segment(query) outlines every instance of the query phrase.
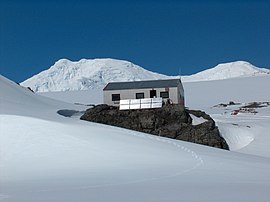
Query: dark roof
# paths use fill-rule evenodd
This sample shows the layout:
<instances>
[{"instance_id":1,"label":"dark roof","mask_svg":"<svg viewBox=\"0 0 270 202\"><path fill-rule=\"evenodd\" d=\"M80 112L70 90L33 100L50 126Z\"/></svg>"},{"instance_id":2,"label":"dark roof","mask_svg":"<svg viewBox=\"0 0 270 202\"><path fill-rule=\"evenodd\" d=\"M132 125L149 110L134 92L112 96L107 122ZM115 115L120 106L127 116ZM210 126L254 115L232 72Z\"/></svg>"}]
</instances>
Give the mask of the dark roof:
<instances>
[{"instance_id":1,"label":"dark roof","mask_svg":"<svg viewBox=\"0 0 270 202\"><path fill-rule=\"evenodd\" d=\"M140 81L122 82L112 82L107 84L103 90L117 90L132 89L136 89L153 88L160 88L173 87L177 87L180 81L181 84L181 80L179 79L170 79L168 80L156 80Z\"/></svg>"}]
</instances>

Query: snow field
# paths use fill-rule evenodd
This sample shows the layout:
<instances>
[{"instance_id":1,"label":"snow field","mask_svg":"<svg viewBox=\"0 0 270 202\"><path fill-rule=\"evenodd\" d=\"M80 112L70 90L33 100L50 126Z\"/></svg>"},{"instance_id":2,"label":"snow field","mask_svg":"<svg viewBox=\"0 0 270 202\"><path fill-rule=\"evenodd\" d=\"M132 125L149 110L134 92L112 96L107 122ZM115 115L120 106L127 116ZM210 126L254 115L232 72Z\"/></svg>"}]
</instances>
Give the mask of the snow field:
<instances>
[{"instance_id":1,"label":"snow field","mask_svg":"<svg viewBox=\"0 0 270 202\"><path fill-rule=\"evenodd\" d=\"M167 150L178 149L189 155L186 158L194 157L194 164L202 163L202 160L193 152L183 146L166 139L128 131L122 131L115 128L106 127L101 129L99 124L93 124L89 127L87 123L83 124L72 124L71 126L37 119L18 116L1 115L1 130L6 132L7 136L2 136L3 143L1 143L1 149L6 152L1 154L1 161L5 163L1 168L5 170L5 177L7 181L21 178L29 180L31 176L36 179L40 176L47 178L53 173L59 175L66 175L69 169L80 168L81 173L84 169L91 170L95 170L105 164L104 168L111 170L122 167L129 164L135 167L134 163L138 163L146 166L150 158L151 166L161 161L169 165L172 159L177 163L175 157L166 157ZM156 148L155 144L165 146L159 142L170 144L160 151ZM151 144L154 148L143 144L145 142ZM21 164L20 169L12 165L17 165ZM11 127L16 122L17 127ZM47 171L54 168L52 173ZM89 129L91 129L91 133L89 135ZM181 162L185 159L182 157ZM16 158L19 154L20 158ZM104 157L107 161L103 161ZM156 156L160 157L157 160ZM31 168L28 167L31 163Z\"/></svg>"},{"instance_id":2,"label":"snow field","mask_svg":"<svg viewBox=\"0 0 270 202\"><path fill-rule=\"evenodd\" d=\"M270 164L269 159L235 153L146 134L99 124L77 121L67 124L48 121L35 118L10 115L1 115L1 130L6 131L6 136L1 135L1 149L6 152L1 157L3 161L0 174L1 184L6 185L0 190L6 201L74 201L76 196L82 201L138 201L147 200L162 201L166 199L170 201L179 201L179 197L185 201L215 201L219 199L223 201L234 199L248 199L244 201L251 201L258 197L257 193L263 194L260 199L265 200L268 196L265 189L270 181L270 175L268 171ZM220 188L231 196L221 195ZM205 197L193 195L194 190ZM10 126L13 122L18 123L16 128ZM253 191L248 194L242 195L249 189ZM177 186L181 189L172 189Z\"/></svg>"},{"instance_id":3,"label":"snow field","mask_svg":"<svg viewBox=\"0 0 270 202\"><path fill-rule=\"evenodd\" d=\"M232 134L229 130L228 135L232 135L242 130L242 137L249 129L254 139L247 145L243 147L241 138L232 139L238 151L250 154L222 150L181 141L173 140L110 126L81 121L74 117L68 118L57 114L57 110L81 110L87 107L60 102L40 96L20 87L7 79L0 77L0 132L0 187L0 200L7 202L47 202L54 201L61 202L86 201L134 202L149 201L161 202L168 201L176 202L183 201L248 201L269 201L270 173L270 158L260 154L268 153L269 109L265 108L258 109L259 113L255 115L247 115L233 116L224 113L224 109L211 108L212 104L208 102L197 102L197 104L210 111L212 115L226 132L232 125L235 129ZM204 87L223 87L218 81L216 85L209 83ZM223 90L225 98L227 92L233 93L235 88L230 91ZM188 101L196 106L195 98ZM264 97L257 97L261 99L267 98L264 87ZM188 93L193 92L197 89L187 89ZM269 81L262 78L258 82ZM237 82L226 82L222 84L232 83L237 84ZM244 96L238 99L249 99ZM248 78L239 81L245 82ZM91 94L90 98L96 95ZM213 100L217 94L213 95Z\"/></svg>"}]
</instances>

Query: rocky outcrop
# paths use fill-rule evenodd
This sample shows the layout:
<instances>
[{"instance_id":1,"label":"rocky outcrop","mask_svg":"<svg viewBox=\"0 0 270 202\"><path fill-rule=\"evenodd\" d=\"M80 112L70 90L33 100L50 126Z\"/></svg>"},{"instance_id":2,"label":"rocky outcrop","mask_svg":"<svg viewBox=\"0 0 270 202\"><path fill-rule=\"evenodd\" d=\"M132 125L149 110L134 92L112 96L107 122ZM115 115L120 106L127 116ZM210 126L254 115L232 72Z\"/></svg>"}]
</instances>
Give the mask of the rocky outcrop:
<instances>
[{"instance_id":1,"label":"rocky outcrop","mask_svg":"<svg viewBox=\"0 0 270 202\"><path fill-rule=\"evenodd\" d=\"M105 105L99 105L87 110L86 113L80 118L83 120L116 126L165 137L201 144L223 149L229 149L227 144L224 139L220 136L219 131L215 124L214 120L204 112L192 110L184 110L178 105L166 105L161 108L154 109L132 110L120 110L116 107ZM207 120L207 121L198 125L192 125L192 119L190 113L198 117L202 117Z\"/></svg>"}]
</instances>

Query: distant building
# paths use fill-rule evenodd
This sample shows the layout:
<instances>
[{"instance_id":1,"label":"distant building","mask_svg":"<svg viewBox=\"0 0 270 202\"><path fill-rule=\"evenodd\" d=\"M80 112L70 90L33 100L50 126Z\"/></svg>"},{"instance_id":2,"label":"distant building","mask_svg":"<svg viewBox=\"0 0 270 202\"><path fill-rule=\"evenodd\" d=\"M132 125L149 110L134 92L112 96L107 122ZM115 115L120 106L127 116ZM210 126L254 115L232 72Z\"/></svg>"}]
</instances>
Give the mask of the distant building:
<instances>
[{"instance_id":1,"label":"distant building","mask_svg":"<svg viewBox=\"0 0 270 202\"><path fill-rule=\"evenodd\" d=\"M167 102L168 100L174 104L181 104L184 108L184 90L180 79L172 79L168 80L155 80L143 81L121 82L112 82L107 84L103 90L103 98L104 104L112 105L115 106L119 106L120 100L134 99L155 98L161 97L164 102Z\"/></svg>"}]
</instances>

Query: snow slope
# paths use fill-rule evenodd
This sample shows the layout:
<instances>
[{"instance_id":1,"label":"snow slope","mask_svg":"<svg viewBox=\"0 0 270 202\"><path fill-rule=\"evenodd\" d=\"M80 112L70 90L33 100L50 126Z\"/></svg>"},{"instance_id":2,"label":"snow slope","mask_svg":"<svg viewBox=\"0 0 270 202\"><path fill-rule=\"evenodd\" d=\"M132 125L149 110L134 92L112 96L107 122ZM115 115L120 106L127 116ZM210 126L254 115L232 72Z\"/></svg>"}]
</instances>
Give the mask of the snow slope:
<instances>
[{"instance_id":1,"label":"snow slope","mask_svg":"<svg viewBox=\"0 0 270 202\"><path fill-rule=\"evenodd\" d=\"M66 108L79 111L85 110L86 106L76 106L72 104L66 103L62 101L58 101L54 99L47 98L33 93L29 90L20 86L0 75L0 79L1 83L0 88L0 110L1 114L24 115L22 116L40 117L50 119L55 118L56 111Z\"/></svg>"},{"instance_id":2,"label":"snow slope","mask_svg":"<svg viewBox=\"0 0 270 202\"><path fill-rule=\"evenodd\" d=\"M63 117L56 113L58 109L74 109L75 106L51 100L31 93L5 78L0 77L1 96L0 121L0 157L1 161L0 172L0 201L17 202L81 201L105 201L116 202L123 201L127 202L142 201L224 201L268 201L270 195L269 191L270 183L270 159L251 155L247 155L165 138L150 135L129 130L81 121L77 119Z\"/></svg>"},{"instance_id":3,"label":"snow slope","mask_svg":"<svg viewBox=\"0 0 270 202\"><path fill-rule=\"evenodd\" d=\"M103 103L103 90L102 88L98 88L96 89L81 90L73 91L61 91L49 92L45 92L37 93L37 94L54 99L71 103L75 103L87 105L92 104L99 104Z\"/></svg>"},{"instance_id":4,"label":"snow slope","mask_svg":"<svg viewBox=\"0 0 270 202\"><path fill-rule=\"evenodd\" d=\"M177 78L174 76L168 76L152 72L130 62L122 60L110 59L85 59L75 62L70 61L66 59L61 59L48 69L32 77L21 83L23 86L30 87L36 92L68 91L78 90L97 89L103 88L108 82L117 81L124 81L147 80ZM240 61L217 65L216 67L188 76L183 76L182 79L184 82L193 81L216 80L240 77L264 75L270 74L270 69L258 68L247 62Z\"/></svg>"}]
</instances>

